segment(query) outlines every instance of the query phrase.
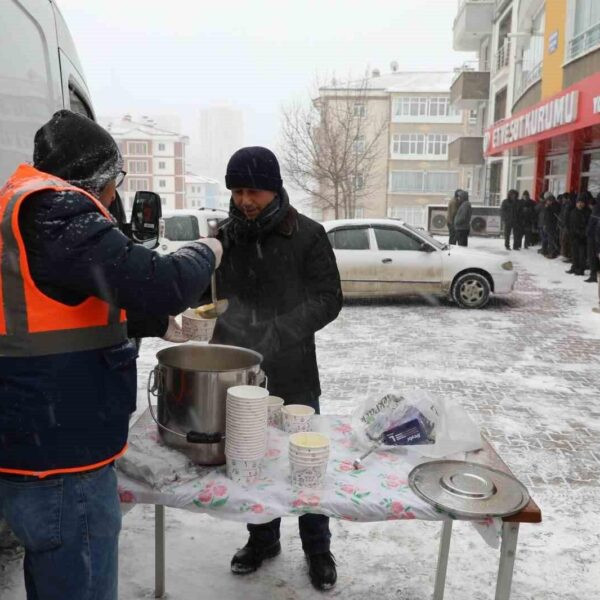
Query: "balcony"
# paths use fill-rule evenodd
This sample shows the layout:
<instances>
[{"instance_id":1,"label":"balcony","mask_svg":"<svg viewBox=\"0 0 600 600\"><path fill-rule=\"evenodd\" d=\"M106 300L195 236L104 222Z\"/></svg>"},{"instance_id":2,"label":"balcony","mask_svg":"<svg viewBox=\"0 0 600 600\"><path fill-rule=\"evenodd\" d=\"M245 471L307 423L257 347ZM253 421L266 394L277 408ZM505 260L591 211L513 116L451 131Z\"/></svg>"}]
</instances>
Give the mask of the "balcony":
<instances>
[{"instance_id":1,"label":"balcony","mask_svg":"<svg viewBox=\"0 0 600 600\"><path fill-rule=\"evenodd\" d=\"M599 45L600 45L600 22L595 24L570 40L568 46L568 60L572 60L578 57Z\"/></svg>"},{"instance_id":2,"label":"balcony","mask_svg":"<svg viewBox=\"0 0 600 600\"><path fill-rule=\"evenodd\" d=\"M490 88L490 75L489 71L481 71L463 70L458 73L451 86L450 93L450 102L457 108L461 110L473 110L477 108L479 103L488 101Z\"/></svg>"},{"instance_id":3,"label":"balcony","mask_svg":"<svg viewBox=\"0 0 600 600\"><path fill-rule=\"evenodd\" d=\"M484 164L483 145L483 137L459 137L448 145L448 160L453 163L460 166L474 166Z\"/></svg>"},{"instance_id":4,"label":"balcony","mask_svg":"<svg viewBox=\"0 0 600 600\"><path fill-rule=\"evenodd\" d=\"M509 65L510 59L510 48L511 48L509 39L505 37L504 43L500 47L496 53L493 60L492 66L494 75L498 74L501 71Z\"/></svg>"},{"instance_id":5,"label":"balcony","mask_svg":"<svg viewBox=\"0 0 600 600\"><path fill-rule=\"evenodd\" d=\"M459 51L475 51L479 49L481 39L487 36L491 35L495 4L495 0L462 0L459 6L458 13L454 21L453 28L453 49Z\"/></svg>"},{"instance_id":6,"label":"balcony","mask_svg":"<svg viewBox=\"0 0 600 600\"><path fill-rule=\"evenodd\" d=\"M517 100L534 84L541 79L543 63L542 60L536 64L532 65L524 64L520 76L516 77L514 99Z\"/></svg>"}]
</instances>

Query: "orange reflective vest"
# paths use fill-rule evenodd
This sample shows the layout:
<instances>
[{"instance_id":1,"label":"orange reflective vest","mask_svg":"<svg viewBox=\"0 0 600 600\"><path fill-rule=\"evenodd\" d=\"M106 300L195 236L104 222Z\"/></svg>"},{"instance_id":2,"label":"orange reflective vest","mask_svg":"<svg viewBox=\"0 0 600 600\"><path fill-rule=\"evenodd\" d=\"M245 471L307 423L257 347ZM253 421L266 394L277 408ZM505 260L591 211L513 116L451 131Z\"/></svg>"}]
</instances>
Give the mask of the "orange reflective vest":
<instances>
[{"instance_id":1,"label":"orange reflective vest","mask_svg":"<svg viewBox=\"0 0 600 600\"><path fill-rule=\"evenodd\" d=\"M100 213L112 220L106 208L90 194L55 177L44 173L27 164L21 164L0 191L0 356L36 356L104 348L118 344L127 339L125 312L96 297L91 296L76 306L66 305L47 296L37 287L30 274L26 252L19 226L19 210L28 196L41 190L75 191L89 199Z\"/></svg>"}]
</instances>

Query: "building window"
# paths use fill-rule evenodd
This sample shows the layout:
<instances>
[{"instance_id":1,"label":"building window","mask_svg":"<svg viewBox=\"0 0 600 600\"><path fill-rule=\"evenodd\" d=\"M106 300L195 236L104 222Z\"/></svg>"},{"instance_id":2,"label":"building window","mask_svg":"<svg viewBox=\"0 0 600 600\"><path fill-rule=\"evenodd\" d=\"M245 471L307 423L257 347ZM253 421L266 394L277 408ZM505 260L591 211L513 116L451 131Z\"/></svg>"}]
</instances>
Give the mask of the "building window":
<instances>
[{"instance_id":1,"label":"building window","mask_svg":"<svg viewBox=\"0 0 600 600\"><path fill-rule=\"evenodd\" d=\"M162 151L161 152L166 150L166 145L163 143L159 143L158 146L158 151Z\"/></svg>"},{"instance_id":2,"label":"building window","mask_svg":"<svg viewBox=\"0 0 600 600\"><path fill-rule=\"evenodd\" d=\"M163 161L159 161L158 166L158 168L162 170L166 169L166 162Z\"/></svg>"},{"instance_id":3,"label":"building window","mask_svg":"<svg viewBox=\"0 0 600 600\"><path fill-rule=\"evenodd\" d=\"M353 112L354 117L357 117L362 118L366 117L366 106L365 104L361 102L362 103L354 103Z\"/></svg>"},{"instance_id":4,"label":"building window","mask_svg":"<svg viewBox=\"0 0 600 600\"><path fill-rule=\"evenodd\" d=\"M364 189L364 177L362 173L358 173L354 175L353 180L353 186L356 191L359 191Z\"/></svg>"},{"instance_id":5,"label":"building window","mask_svg":"<svg viewBox=\"0 0 600 600\"><path fill-rule=\"evenodd\" d=\"M399 96L394 99L394 115L405 120L410 120L410 118L421 119L428 117L443 118L456 116L460 114L450 103L448 96L420 97L414 96Z\"/></svg>"},{"instance_id":6,"label":"building window","mask_svg":"<svg viewBox=\"0 0 600 600\"><path fill-rule=\"evenodd\" d=\"M423 207L418 207L391 207L389 211L389 216L392 218L398 219L414 227L420 227L424 228L426 225L426 209Z\"/></svg>"},{"instance_id":7,"label":"building window","mask_svg":"<svg viewBox=\"0 0 600 600\"><path fill-rule=\"evenodd\" d=\"M128 142L127 147L127 153L134 156L147 155L148 153L148 144L145 142Z\"/></svg>"},{"instance_id":8,"label":"building window","mask_svg":"<svg viewBox=\"0 0 600 600\"><path fill-rule=\"evenodd\" d=\"M128 191L132 192L143 191L148 190L150 186L147 179L142 178L138 178L128 177L126 181L127 181L127 187Z\"/></svg>"},{"instance_id":9,"label":"building window","mask_svg":"<svg viewBox=\"0 0 600 600\"><path fill-rule=\"evenodd\" d=\"M584 153L582 158L581 179L581 191L588 191L595 196L600 192L600 152L598 151Z\"/></svg>"},{"instance_id":10,"label":"building window","mask_svg":"<svg viewBox=\"0 0 600 600\"><path fill-rule=\"evenodd\" d=\"M573 34L568 46L568 58L572 59L599 45L600 45L600 2L597 0L575 0L575 5L573 29Z\"/></svg>"},{"instance_id":11,"label":"building window","mask_svg":"<svg viewBox=\"0 0 600 600\"><path fill-rule=\"evenodd\" d=\"M144 174L149 173L148 161L141 161L129 160L128 163L127 172L130 174Z\"/></svg>"},{"instance_id":12,"label":"building window","mask_svg":"<svg viewBox=\"0 0 600 600\"><path fill-rule=\"evenodd\" d=\"M451 193L458 188L458 182L459 176L458 172L452 171L392 171L390 185L390 193L419 194L423 193L430 194L447 194Z\"/></svg>"},{"instance_id":13,"label":"building window","mask_svg":"<svg viewBox=\"0 0 600 600\"><path fill-rule=\"evenodd\" d=\"M478 109L474 109L469 111L469 124L472 125L476 125L478 121Z\"/></svg>"},{"instance_id":14,"label":"building window","mask_svg":"<svg viewBox=\"0 0 600 600\"><path fill-rule=\"evenodd\" d=\"M166 180L162 179L160 179L158 183L160 188L166 188Z\"/></svg>"},{"instance_id":15,"label":"building window","mask_svg":"<svg viewBox=\"0 0 600 600\"><path fill-rule=\"evenodd\" d=\"M392 144L392 154L395 155L443 158L447 158L449 138L448 134L394 134Z\"/></svg>"},{"instance_id":16,"label":"building window","mask_svg":"<svg viewBox=\"0 0 600 600\"><path fill-rule=\"evenodd\" d=\"M355 154L363 154L365 151L365 136L363 135L358 135L353 142L353 150Z\"/></svg>"},{"instance_id":17,"label":"building window","mask_svg":"<svg viewBox=\"0 0 600 600\"><path fill-rule=\"evenodd\" d=\"M354 211L354 218L363 218L364 216L364 208L362 207L356 207Z\"/></svg>"}]
</instances>

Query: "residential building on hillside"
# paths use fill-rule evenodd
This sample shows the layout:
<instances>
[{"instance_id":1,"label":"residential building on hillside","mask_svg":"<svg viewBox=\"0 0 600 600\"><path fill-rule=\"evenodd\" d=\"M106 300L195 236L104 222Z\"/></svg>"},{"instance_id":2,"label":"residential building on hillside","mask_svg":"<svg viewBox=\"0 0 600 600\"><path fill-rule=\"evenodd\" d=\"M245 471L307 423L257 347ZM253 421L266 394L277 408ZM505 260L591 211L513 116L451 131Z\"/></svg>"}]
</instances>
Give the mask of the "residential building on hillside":
<instances>
[{"instance_id":1,"label":"residential building on hillside","mask_svg":"<svg viewBox=\"0 0 600 600\"><path fill-rule=\"evenodd\" d=\"M547 190L557 194L567 191L600 191L600 1L591 0L460 0L454 26L454 50L475 51L478 57L471 68L462 70L452 87L452 100L457 107L469 107L476 111L487 161L484 186L486 203L497 205L512 187L523 192L526 188L537 199Z\"/></svg>"},{"instance_id":2,"label":"residential building on hillside","mask_svg":"<svg viewBox=\"0 0 600 600\"><path fill-rule=\"evenodd\" d=\"M222 208L220 184L217 180L202 176L200 176L188 171L185 178L186 190L186 204L185 208L191 209L196 208Z\"/></svg>"},{"instance_id":3,"label":"residential building on hillside","mask_svg":"<svg viewBox=\"0 0 600 600\"><path fill-rule=\"evenodd\" d=\"M120 191L126 209L131 208L136 191L152 191L159 194L165 209L185 208L185 147L188 142L188 137L158 128L151 119L147 118L143 121L134 121L130 115L126 115L120 119L106 123L106 127L117 142L124 159L124 169L128 174Z\"/></svg>"},{"instance_id":4,"label":"residential building on hillside","mask_svg":"<svg viewBox=\"0 0 600 600\"><path fill-rule=\"evenodd\" d=\"M384 75L375 70L365 82L338 84L320 88L318 102L341 102L360 94L354 110L355 118L368 120L365 131L356 142L357 152L369 141L371 123L386 123L379 156L370 177L368 192L357 199L353 217L390 217L402 219L415 226L427 227L427 205L445 204L457 188L468 189L477 203L479 190L473 188L473 166L450 162L449 146L457 137L469 134L471 126L469 112L456 110L450 103L450 90L453 74L449 72L397 72L393 63L391 73ZM363 173L356 173L355 184L359 188L365 184ZM333 218L331 209L324 209L323 219Z\"/></svg>"}]
</instances>

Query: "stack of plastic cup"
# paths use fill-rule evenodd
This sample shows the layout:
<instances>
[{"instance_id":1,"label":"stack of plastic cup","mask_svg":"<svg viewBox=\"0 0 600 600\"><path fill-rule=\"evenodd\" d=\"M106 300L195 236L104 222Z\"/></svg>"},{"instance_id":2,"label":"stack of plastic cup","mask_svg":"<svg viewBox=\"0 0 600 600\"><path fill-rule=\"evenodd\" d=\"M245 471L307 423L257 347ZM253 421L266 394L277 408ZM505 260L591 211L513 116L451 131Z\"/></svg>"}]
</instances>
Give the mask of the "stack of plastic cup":
<instances>
[{"instance_id":1,"label":"stack of plastic cup","mask_svg":"<svg viewBox=\"0 0 600 600\"><path fill-rule=\"evenodd\" d=\"M311 407L303 405L291 404L281 407L281 413L282 427L283 431L290 433L303 432L311 431L312 416L315 414L315 410Z\"/></svg>"},{"instance_id":2,"label":"stack of plastic cup","mask_svg":"<svg viewBox=\"0 0 600 600\"><path fill-rule=\"evenodd\" d=\"M296 488L319 488L323 485L328 463L330 442L328 437L320 433L312 432L301 432L290 435L289 442L289 455L292 485Z\"/></svg>"},{"instance_id":3,"label":"stack of plastic cup","mask_svg":"<svg viewBox=\"0 0 600 600\"><path fill-rule=\"evenodd\" d=\"M268 406L268 425L274 427L281 428L281 410L284 404L284 400L282 398L275 396L268 396L267 400Z\"/></svg>"},{"instance_id":4,"label":"stack of plastic cup","mask_svg":"<svg viewBox=\"0 0 600 600\"><path fill-rule=\"evenodd\" d=\"M260 476L261 464L266 452L267 410L267 403L268 391L262 387L244 385L229 388L227 392L226 411L226 427L225 450L227 475L233 480L239 483L248 484L255 482Z\"/></svg>"}]
</instances>

